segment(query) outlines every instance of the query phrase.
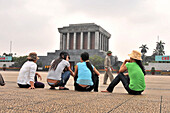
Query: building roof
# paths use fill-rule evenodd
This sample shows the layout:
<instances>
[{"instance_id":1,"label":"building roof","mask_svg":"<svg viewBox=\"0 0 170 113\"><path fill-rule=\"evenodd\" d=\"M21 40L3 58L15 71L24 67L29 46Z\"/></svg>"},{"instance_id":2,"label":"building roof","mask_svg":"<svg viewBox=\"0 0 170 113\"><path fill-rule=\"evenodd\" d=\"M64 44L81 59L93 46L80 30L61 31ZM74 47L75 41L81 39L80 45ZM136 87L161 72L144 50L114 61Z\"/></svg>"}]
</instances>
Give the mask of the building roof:
<instances>
[{"instance_id":1,"label":"building roof","mask_svg":"<svg viewBox=\"0 0 170 113\"><path fill-rule=\"evenodd\" d=\"M82 32L94 32L98 31L103 34L110 38L111 36L111 34L109 33L104 29L100 26L94 23L83 23L79 24L69 24L69 26L65 26L61 28L58 28L58 31L61 33L67 33Z\"/></svg>"}]
</instances>

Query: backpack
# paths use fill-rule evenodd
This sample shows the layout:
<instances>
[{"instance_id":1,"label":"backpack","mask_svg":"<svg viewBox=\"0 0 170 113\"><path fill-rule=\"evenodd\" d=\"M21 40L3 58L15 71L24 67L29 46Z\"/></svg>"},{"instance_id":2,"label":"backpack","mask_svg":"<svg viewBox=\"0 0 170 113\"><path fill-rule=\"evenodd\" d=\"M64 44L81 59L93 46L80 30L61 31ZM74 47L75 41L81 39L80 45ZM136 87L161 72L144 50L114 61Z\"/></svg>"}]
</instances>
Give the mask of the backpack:
<instances>
[{"instance_id":1,"label":"backpack","mask_svg":"<svg viewBox=\"0 0 170 113\"><path fill-rule=\"evenodd\" d=\"M2 86L6 85L5 84L4 80L1 74L0 75L0 85Z\"/></svg>"}]
</instances>

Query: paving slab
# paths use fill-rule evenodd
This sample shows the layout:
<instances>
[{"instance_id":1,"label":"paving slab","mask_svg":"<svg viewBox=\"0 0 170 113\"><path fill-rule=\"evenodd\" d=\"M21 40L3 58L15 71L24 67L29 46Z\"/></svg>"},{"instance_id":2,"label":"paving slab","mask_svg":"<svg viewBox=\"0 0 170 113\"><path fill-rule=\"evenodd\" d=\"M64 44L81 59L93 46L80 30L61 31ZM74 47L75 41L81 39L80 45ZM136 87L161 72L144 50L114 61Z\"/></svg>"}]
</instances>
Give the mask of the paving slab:
<instances>
[{"instance_id":1,"label":"paving slab","mask_svg":"<svg viewBox=\"0 0 170 113\"><path fill-rule=\"evenodd\" d=\"M82 92L74 91L73 78L71 77L68 82L66 86L71 90L67 91L62 91L57 89L55 90L50 90L48 85L46 82L47 72L39 72L42 76L43 80L41 81L46 85L44 89L37 89L31 90L18 88L17 81L18 71L0 71L4 78L7 85L0 87L0 113L27 113L31 112L40 113L79 113L101 113L105 112L109 113L120 113L124 112L129 113L146 113L150 112L159 113L170 112L170 76L161 76L146 75L145 77L146 85L146 89L142 95L129 95L123 87L122 83L119 83L114 89L113 93L101 93L100 90L105 90L109 85L103 85L103 74L99 77L100 79L99 87L99 92ZM108 84L111 82L108 80ZM116 74L113 75L116 76Z\"/></svg>"}]
</instances>

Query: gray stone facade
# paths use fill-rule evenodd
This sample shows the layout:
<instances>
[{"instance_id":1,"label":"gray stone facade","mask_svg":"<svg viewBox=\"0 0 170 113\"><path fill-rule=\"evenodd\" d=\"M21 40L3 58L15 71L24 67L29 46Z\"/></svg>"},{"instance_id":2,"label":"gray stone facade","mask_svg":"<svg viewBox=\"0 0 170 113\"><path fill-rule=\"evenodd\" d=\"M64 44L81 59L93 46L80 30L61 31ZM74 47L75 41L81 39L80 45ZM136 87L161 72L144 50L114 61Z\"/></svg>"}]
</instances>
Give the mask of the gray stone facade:
<instances>
[{"instance_id":1,"label":"gray stone facade","mask_svg":"<svg viewBox=\"0 0 170 113\"><path fill-rule=\"evenodd\" d=\"M87 24L71 24L68 26L62 28L58 28L58 29L60 33L60 50L67 50L84 49L96 49L106 51L108 51L109 47L109 39L111 36L111 34L109 33L101 27L100 26L93 23L89 23Z\"/></svg>"},{"instance_id":2,"label":"gray stone facade","mask_svg":"<svg viewBox=\"0 0 170 113\"><path fill-rule=\"evenodd\" d=\"M53 59L55 59L59 57L60 52L65 51L69 53L71 58L70 61L72 68L73 69L77 62L80 62L80 54L84 52L88 52L90 56L97 55L103 58L105 58L106 54L106 50L107 52L109 49L109 39L111 36L108 32L98 25L97 25L93 23L88 23L86 24L71 24L68 26L62 28L58 28L60 35L60 50L57 50L53 53L48 52L47 55L48 56L39 56L40 58L37 63L42 65L40 66L42 66L44 70L48 70L47 69ZM114 60L115 61L113 56L111 56L112 64L114 64Z\"/></svg>"}]
</instances>

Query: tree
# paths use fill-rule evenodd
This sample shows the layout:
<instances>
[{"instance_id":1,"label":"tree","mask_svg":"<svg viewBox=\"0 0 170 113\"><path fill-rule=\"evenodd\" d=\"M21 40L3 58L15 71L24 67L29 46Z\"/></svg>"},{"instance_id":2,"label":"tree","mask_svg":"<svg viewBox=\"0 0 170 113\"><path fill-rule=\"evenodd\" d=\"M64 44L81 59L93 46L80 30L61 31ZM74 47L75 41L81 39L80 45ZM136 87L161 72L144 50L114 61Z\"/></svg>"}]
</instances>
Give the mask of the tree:
<instances>
[{"instance_id":1,"label":"tree","mask_svg":"<svg viewBox=\"0 0 170 113\"><path fill-rule=\"evenodd\" d=\"M153 56L158 55L158 50L156 49L154 49L153 54Z\"/></svg>"},{"instance_id":2,"label":"tree","mask_svg":"<svg viewBox=\"0 0 170 113\"><path fill-rule=\"evenodd\" d=\"M6 56L8 54L4 53L3 52L3 56Z\"/></svg>"},{"instance_id":3,"label":"tree","mask_svg":"<svg viewBox=\"0 0 170 113\"><path fill-rule=\"evenodd\" d=\"M155 42L157 43L156 48L155 50L154 48L153 55L164 55L165 53L164 49L164 45L165 43L161 41L159 42Z\"/></svg>"},{"instance_id":4,"label":"tree","mask_svg":"<svg viewBox=\"0 0 170 113\"><path fill-rule=\"evenodd\" d=\"M146 52L147 54L147 49L149 49L146 44L144 46L143 43L141 47L138 48L141 48L141 52L144 56Z\"/></svg>"},{"instance_id":5,"label":"tree","mask_svg":"<svg viewBox=\"0 0 170 113\"><path fill-rule=\"evenodd\" d=\"M6 54L8 53L3 53L3 56L13 56L13 54L12 53Z\"/></svg>"},{"instance_id":6,"label":"tree","mask_svg":"<svg viewBox=\"0 0 170 113\"><path fill-rule=\"evenodd\" d=\"M145 63L144 58L145 60L145 53L147 53L147 49L149 49L146 44L144 46L143 43L141 47L138 48L141 48L142 58Z\"/></svg>"},{"instance_id":7,"label":"tree","mask_svg":"<svg viewBox=\"0 0 170 113\"><path fill-rule=\"evenodd\" d=\"M156 42L157 44L156 50L157 49L164 49L164 45L165 43L160 40L160 42Z\"/></svg>"},{"instance_id":8,"label":"tree","mask_svg":"<svg viewBox=\"0 0 170 113\"><path fill-rule=\"evenodd\" d=\"M29 56L22 56L18 57L13 57L13 60L12 61L16 63L12 66L14 67L20 67L27 61L27 57Z\"/></svg>"},{"instance_id":9,"label":"tree","mask_svg":"<svg viewBox=\"0 0 170 113\"><path fill-rule=\"evenodd\" d=\"M104 62L104 59L102 57L95 55L91 57L90 58L90 62L98 69L102 67Z\"/></svg>"}]
</instances>

